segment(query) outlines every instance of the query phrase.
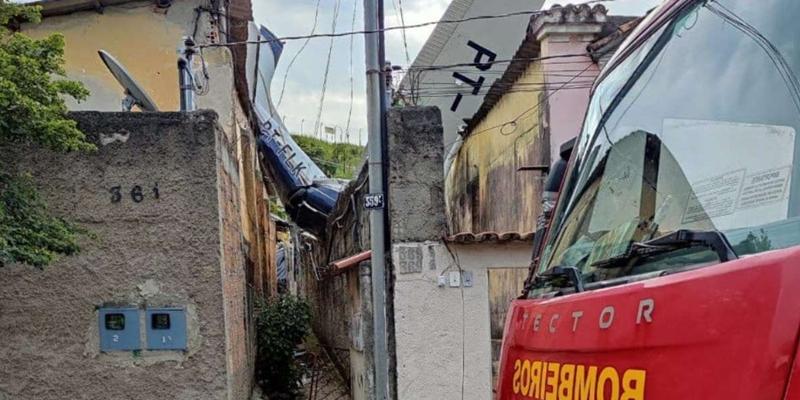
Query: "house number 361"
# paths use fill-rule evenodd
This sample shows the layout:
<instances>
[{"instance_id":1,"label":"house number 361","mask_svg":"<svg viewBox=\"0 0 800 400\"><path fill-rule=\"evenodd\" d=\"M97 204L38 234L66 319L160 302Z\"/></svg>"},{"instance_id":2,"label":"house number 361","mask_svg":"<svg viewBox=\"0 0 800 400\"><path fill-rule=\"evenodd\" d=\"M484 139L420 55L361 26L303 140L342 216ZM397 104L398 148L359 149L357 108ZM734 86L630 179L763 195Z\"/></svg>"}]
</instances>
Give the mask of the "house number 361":
<instances>
[{"instance_id":1,"label":"house number 361","mask_svg":"<svg viewBox=\"0 0 800 400\"><path fill-rule=\"evenodd\" d=\"M117 203L121 202L125 194L129 195L132 201L136 203L140 203L145 199L147 190L142 188L140 185L136 185L130 188L129 193L123 193L123 188L120 186L114 186L109 189L111 196L111 203ZM154 199L159 199L160 196L157 182L150 191L151 195L150 196Z\"/></svg>"}]
</instances>

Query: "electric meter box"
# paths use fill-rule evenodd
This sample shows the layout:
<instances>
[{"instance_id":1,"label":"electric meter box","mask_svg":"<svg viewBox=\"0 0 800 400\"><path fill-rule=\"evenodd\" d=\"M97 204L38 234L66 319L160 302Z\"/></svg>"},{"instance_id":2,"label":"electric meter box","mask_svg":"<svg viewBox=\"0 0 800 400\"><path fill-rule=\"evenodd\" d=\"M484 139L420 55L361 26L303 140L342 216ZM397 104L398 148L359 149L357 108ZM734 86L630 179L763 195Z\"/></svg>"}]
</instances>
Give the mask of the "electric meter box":
<instances>
[{"instance_id":1,"label":"electric meter box","mask_svg":"<svg viewBox=\"0 0 800 400\"><path fill-rule=\"evenodd\" d=\"M185 308L153 308L146 310L146 318L147 350L186 350L187 345L186 320Z\"/></svg>"},{"instance_id":2,"label":"electric meter box","mask_svg":"<svg viewBox=\"0 0 800 400\"><path fill-rule=\"evenodd\" d=\"M100 350L104 352L141 350L140 335L139 310L136 308L100 308L98 313L99 319Z\"/></svg>"}]
</instances>

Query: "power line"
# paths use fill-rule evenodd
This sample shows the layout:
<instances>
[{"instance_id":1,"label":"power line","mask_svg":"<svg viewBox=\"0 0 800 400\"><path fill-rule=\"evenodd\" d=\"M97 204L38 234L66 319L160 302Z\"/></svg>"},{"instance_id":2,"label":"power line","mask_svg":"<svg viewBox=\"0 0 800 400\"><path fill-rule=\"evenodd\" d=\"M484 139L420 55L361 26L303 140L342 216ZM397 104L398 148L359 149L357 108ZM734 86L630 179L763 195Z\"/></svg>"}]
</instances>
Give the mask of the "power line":
<instances>
[{"instance_id":1,"label":"power line","mask_svg":"<svg viewBox=\"0 0 800 400\"><path fill-rule=\"evenodd\" d=\"M453 92L449 93L445 92L440 93L434 92L427 93L423 92L424 93L415 93L415 96L422 98L447 98L452 97L458 94L463 94L465 93ZM502 94L521 93L539 93L546 92L550 89L546 88L540 89L524 89L508 91ZM583 85L579 85L566 87L562 88L558 88L558 91L577 90L582 90L591 89L593 85L587 84Z\"/></svg>"},{"instance_id":2,"label":"power line","mask_svg":"<svg viewBox=\"0 0 800 400\"><path fill-rule=\"evenodd\" d=\"M329 47L327 57L321 92L320 102L319 104L317 116L315 123L315 134L319 131L322 114L324 107L324 103L326 95L329 74L334 44L334 39L331 38ZM337 21L341 4L341 0L336 0L334 6L332 21L332 26L331 31L336 32Z\"/></svg>"},{"instance_id":3,"label":"power line","mask_svg":"<svg viewBox=\"0 0 800 400\"><path fill-rule=\"evenodd\" d=\"M587 53L576 53L574 54L567 54L547 56L537 57L519 57L497 60L489 62L474 63L463 63L436 65L405 68L407 72L418 71L429 71L447 69L461 67L470 67L481 66L489 64L499 64L510 63L518 61L527 61L531 62L536 61L544 61L554 59L571 58L580 57L587 58ZM584 64L587 60L576 60L572 61L562 62L542 63L548 65L579 64Z\"/></svg>"},{"instance_id":4,"label":"power line","mask_svg":"<svg viewBox=\"0 0 800 400\"><path fill-rule=\"evenodd\" d=\"M535 104L518 115L512 120L484 129L480 131L471 133L469 136L474 136L500 128L504 127L511 124L514 124L530 112L536 109L556 93L562 90L573 80L581 76L585 72L595 64L589 64L580 72L574 75L572 79L546 95L545 97ZM455 140L443 146L447 149L457 140Z\"/></svg>"},{"instance_id":5,"label":"power line","mask_svg":"<svg viewBox=\"0 0 800 400\"><path fill-rule=\"evenodd\" d=\"M406 33L406 29L402 29L401 31L406 60L407 63L411 63L410 55L409 53ZM402 0L397 0L399 7L398 5L399 10L399 14L401 26L405 26L404 14Z\"/></svg>"},{"instance_id":6,"label":"power line","mask_svg":"<svg viewBox=\"0 0 800 400\"><path fill-rule=\"evenodd\" d=\"M263 44L293 40L298 40L320 38L331 38L355 35L361 35L378 33L399 30L415 29L440 24L454 24L471 21L506 18L518 16L529 16L541 14L548 12L547 10L536 10L534 11L520 11L501 14L477 16L459 19L432 21L410 25L392 26L381 29L352 31L348 32L318 34L294 36L288 36L271 39L266 39L250 41L243 41L223 43L210 43L198 45L201 47L223 47L254 44ZM587 5L595 3L616 1L614 0L592 0L587 2L576 4L577 5Z\"/></svg>"},{"instance_id":7,"label":"power line","mask_svg":"<svg viewBox=\"0 0 800 400\"><path fill-rule=\"evenodd\" d=\"M355 35L350 36L350 44L349 49L350 55L349 64L350 62L349 71L350 94L349 99L349 106L345 131L349 134L351 121L354 102L354 62L353 58L354 52L354 43ZM357 17L358 1L354 1L353 12L351 26L351 31L355 30L356 21Z\"/></svg>"},{"instance_id":8,"label":"power line","mask_svg":"<svg viewBox=\"0 0 800 400\"><path fill-rule=\"evenodd\" d=\"M292 67L299 56L304 50L307 46L311 39L310 36L315 34L318 23L318 20L321 0L317 0L315 8L314 20L311 31L309 36L298 51L297 51L288 65L286 70L284 74L282 86L277 106L279 107L281 105L287 81L288 75Z\"/></svg>"}]
</instances>

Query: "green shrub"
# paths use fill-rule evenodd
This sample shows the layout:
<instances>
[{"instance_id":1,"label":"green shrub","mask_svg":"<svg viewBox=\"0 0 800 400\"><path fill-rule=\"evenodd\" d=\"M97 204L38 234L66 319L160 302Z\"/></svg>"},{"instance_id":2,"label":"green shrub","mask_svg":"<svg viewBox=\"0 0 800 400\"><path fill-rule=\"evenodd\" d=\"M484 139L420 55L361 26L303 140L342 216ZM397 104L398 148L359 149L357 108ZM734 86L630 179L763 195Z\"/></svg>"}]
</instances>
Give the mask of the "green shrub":
<instances>
[{"instance_id":1,"label":"green shrub","mask_svg":"<svg viewBox=\"0 0 800 400\"><path fill-rule=\"evenodd\" d=\"M264 391L270 399L292 399L297 398L301 388L301 381L304 371L302 366L297 363L294 357L294 353L297 347L310 332L310 307L305 301L293 296L281 296L260 304L257 320L257 340L258 346L256 376Z\"/></svg>"}]
</instances>

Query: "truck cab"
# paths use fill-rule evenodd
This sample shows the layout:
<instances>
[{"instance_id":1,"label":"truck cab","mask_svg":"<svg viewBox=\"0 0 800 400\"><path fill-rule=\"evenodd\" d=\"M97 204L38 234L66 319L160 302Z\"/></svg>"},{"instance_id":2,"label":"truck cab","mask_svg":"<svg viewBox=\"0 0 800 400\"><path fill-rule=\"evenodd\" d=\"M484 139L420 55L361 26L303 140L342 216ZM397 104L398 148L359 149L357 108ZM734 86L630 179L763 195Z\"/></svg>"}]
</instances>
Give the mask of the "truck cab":
<instances>
[{"instance_id":1,"label":"truck cab","mask_svg":"<svg viewBox=\"0 0 800 400\"><path fill-rule=\"evenodd\" d=\"M523 295L513 302L507 314L497 393L499 399L576 399L609 400L670 399L800 399L800 377L797 353L800 328L800 85L797 75L800 70L800 2L793 0L669 0L650 13L618 51L595 84L583 124L561 182L558 199Z\"/></svg>"}]
</instances>

